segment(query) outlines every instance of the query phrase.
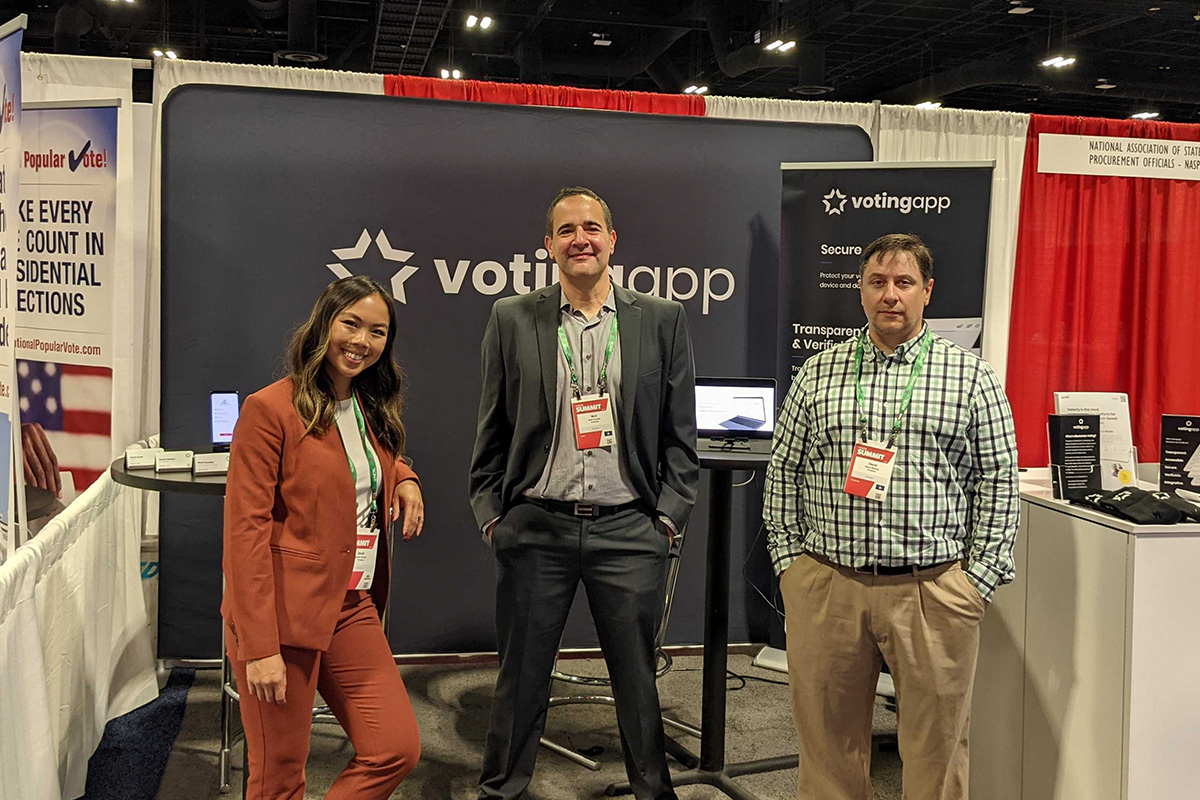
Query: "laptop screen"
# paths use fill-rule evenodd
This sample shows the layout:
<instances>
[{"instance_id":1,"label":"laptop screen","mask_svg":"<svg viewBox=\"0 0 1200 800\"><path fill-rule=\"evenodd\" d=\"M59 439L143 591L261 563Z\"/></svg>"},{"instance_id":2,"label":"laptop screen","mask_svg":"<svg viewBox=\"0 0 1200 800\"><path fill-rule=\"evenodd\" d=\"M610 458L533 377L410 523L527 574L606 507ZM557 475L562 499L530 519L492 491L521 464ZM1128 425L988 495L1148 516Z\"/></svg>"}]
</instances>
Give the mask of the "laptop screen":
<instances>
[{"instance_id":1,"label":"laptop screen","mask_svg":"<svg viewBox=\"0 0 1200 800\"><path fill-rule=\"evenodd\" d=\"M770 439L774 433L776 380L760 378L723 378L703 377L696 380L696 416L699 436L704 437Z\"/></svg>"}]
</instances>

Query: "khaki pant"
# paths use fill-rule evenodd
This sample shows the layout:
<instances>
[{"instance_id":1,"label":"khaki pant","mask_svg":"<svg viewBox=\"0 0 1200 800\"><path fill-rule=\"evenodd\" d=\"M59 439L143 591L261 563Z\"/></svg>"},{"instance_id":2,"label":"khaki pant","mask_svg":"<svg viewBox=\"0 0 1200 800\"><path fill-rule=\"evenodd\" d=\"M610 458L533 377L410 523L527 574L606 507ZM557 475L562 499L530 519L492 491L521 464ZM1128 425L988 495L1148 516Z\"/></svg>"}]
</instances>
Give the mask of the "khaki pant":
<instances>
[{"instance_id":1,"label":"khaki pant","mask_svg":"<svg viewBox=\"0 0 1200 800\"><path fill-rule=\"evenodd\" d=\"M968 742L969 716L979 640L979 627L986 605L957 562L902 577L861 574L807 554L793 562L781 577L781 592L785 601L789 674L800 752L798 792L800 800L870 800L873 796L869 772L875 689L883 660L887 663L895 681L898 705L898 739L903 768L903 800L966 800L968 793Z\"/></svg>"}]
</instances>

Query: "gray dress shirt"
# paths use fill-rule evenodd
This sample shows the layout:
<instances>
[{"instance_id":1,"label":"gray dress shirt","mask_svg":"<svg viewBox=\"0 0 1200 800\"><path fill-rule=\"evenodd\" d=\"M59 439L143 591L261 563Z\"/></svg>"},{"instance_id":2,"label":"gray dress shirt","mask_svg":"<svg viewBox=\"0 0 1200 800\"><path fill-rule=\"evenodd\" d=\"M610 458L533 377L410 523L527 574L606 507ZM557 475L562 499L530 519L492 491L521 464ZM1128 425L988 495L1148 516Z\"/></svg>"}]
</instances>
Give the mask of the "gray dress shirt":
<instances>
[{"instance_id":1,"label":"gray dress shirt","mask_svg":"<svg viewBox=\"0 0 1200 800\"><path fill-rule=\"evenodd\" d=\"M524 493L529 498L592 503L603 505L619 505L636 499L638 495L629 480L625 445L619 423L614 426L616 440L613 446L579 450L576 446L571 410L572 395L569 366L560 345L557 354L556 414L552 444L546 466L538 482ZM563 297L560 308L560 321L570 346L582 396L596 394L610 332L617 314L614 294L611 289L598 314L589 321ZM606 382L614 421L619 420L621 370L620 341L615 344L607 370Z\"/></svg>"}]
</instances>

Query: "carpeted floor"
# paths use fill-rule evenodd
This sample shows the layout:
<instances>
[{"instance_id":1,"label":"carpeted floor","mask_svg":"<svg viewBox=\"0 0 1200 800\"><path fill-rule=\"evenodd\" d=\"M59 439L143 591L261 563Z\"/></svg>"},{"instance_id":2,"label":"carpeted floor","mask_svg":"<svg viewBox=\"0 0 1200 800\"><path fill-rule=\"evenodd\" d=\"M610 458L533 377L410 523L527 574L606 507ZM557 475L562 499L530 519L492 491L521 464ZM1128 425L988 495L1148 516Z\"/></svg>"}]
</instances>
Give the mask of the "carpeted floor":
<instances>
[{"instance_id":1,"label":"carpeted floor","mask_svg":"<svg viewBox=\"0 0 1200 800\"><path fill-rule=\"evenodd\" d=\"M473 800L495 675L494 665L445 666L403 667L403 674L421 727L423 754L417 769L392 797L428 800ZM589 800L602 797L605 786L625 778L613 710L593 705L573 705L551 709L547 735L575 750L599 750L600 772L591 772L543 748L527 800ZM753 667L749 656L730 655L729 669L747 680L730 679L727 709L727 762L735 762L796 752L788 690L781 675ZM219 707L219 671L199 671L189 693L186 713L157 796L159 800L197 800L222 797L218 791ZM307 798L321 798L352 753L349 744L338 725L315 725L309 762ZM692 724L699 724L701 676L699 657L682 657L675 660L675 669L659 682L665 713ZM900 800L900 763L894 747L886 745L875 756L872 772L877 800ZM764 800L794 798L796 769L741 778L738 783ZM680 800L716 800L725 796L709 787L684 787L677 790ZM884 740L895 730L895 717L879 704L876 711L875 732ZM591 675L604 668L601 661L571 661L562 664L574 672ZM241 797L241 745L235 751L231 797ZM699 752L698 740L667 727L667 733L694 752ZM140 794L94 796L136 798ZM672 770L683 768L672 761Z\"/></svg>"},{"instance_id":2,"label":"carpeted floor","mask_svg":"<svg viewBox=\"0 0 1200 800\"><path fill-rule=\"evenodd\" d=\"M178 669L173 671L156 700L130 713L109 722L97 750L89 759L85 794L82 800L154 800L167 765L172 745L180 730L193 681L194 670Z\"/></svg>"}]
</instances>

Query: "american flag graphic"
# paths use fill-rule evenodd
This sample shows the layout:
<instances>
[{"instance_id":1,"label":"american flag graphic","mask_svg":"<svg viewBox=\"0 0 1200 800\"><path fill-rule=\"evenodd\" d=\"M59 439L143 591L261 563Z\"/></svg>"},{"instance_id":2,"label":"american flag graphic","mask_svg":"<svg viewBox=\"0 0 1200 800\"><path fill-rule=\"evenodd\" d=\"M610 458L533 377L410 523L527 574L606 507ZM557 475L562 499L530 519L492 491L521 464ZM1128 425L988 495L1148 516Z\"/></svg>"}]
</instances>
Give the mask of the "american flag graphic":
<instances>
[{"instance_id":1,"label":"american flag graphic","mask_svg":"<svg viewBox=\"0 0 1200 800\"><path fill-rule=\"evenodd\" d=\"M111 460L111 435L112 373L111 368L19 360L17 366L21 423L40 423L57 457L61 471L71 471L77 492L82 492L104 472Z\"/></svg>"}]
</instances>

